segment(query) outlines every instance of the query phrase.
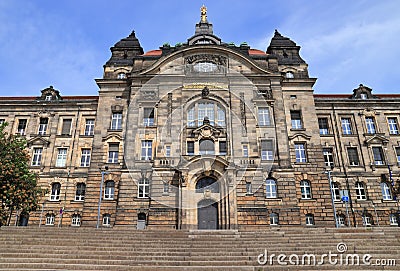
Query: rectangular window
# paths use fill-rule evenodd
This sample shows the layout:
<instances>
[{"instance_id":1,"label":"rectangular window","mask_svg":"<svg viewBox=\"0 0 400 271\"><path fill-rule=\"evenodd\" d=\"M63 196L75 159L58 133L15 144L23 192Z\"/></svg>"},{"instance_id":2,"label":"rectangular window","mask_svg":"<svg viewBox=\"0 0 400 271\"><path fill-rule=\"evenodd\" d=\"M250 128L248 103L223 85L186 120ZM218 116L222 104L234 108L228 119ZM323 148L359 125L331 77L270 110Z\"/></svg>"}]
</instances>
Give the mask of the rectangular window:
<instances>
[{"instance_id":1,"label":"rectangular window","mask_svg":"<svg viewBox=\"0 0 400 271\"><path fill-rule=\"evenodd\" d=\"M194 155L194 142L190 141L188 141L187 144L187 154L190 155Z\"/></svg>"},{"instance_id":2,"label":"rectangular window","mask_svg":"<svg viewBox=\"0 0 400 271\"><path fill-rule=\"evenodd\" d=\"M5 119L0 119L0 125L2 125L5 121Z\"/></svg>"},{"instance_id":3,"label":"rectangular window","mask_svg":"<svg viewBox=\"0 0 400 271\"><path fill-rule=\"evenodd\" d=\"M393 117L389 118L388 117L389 133L393 135L398 135L399 133L398 125L397 122L397 118Z\"/></svg>"},{"instance_id":4,"label":"rectangular window","mask_svg":"<svg viewBox=\"0 0 400 271\"><path fill-rule=\"evenodd\" d=\"M303 127L301 117L301 112L299 111L291 111L291 123L292 129L302 129Z\"/></svg>"},{"instance_id":5,"label":"rectangular window","mask_svg":"<svg viewBox=\"0 0 400 271\"><path fill-rule=\"evenodd\" d=\"M109 143L108 160L107 162L110 163L118 163L119 148L119 144L117 143Z\"/></svg>"},{"instance_id":6,"label":"rectangular window","mask_svg":"<svg viewBox=\"0 0 400 271\"><path fill-rule=\"evenodd\" d=\"M332 148L323 148L323 152L325 164L326 167L332 168L334 165L333 156L333 152Z\"/></svg>"},{"instance_id":7,"label":"rectangular window","mask_svg":"<svg viewBox=\"0 0 400 271\"><path fill-rule=\"evenodd\" d=\"M191 108L190 108L187 114L187 123L188 127L195 127L195 121L194 116L195 108L193 107Z\"/></svg>"},{"instance_id":8,"label":"rectangular window","mask_svg":"<svg viewBox=\"0 0 400 271\"><path fill-rule=\"evenodd\" d=\"M342 127L342 131L344 135L351 135L352 133L351 119L349 118L342 118L341 121Z\"/></svg>"},{"instance_id":9,"label":"rectangular window","mask_svg":"<svg viewBox=\"0 0 400 271\"><path fill-rule=\"evenodd\" d=\"M383 165L385 164L384 159L383 149L380 147L372 147L373 154L374 160L374 164L377 165Z\"/></svg>"},{"instance_id":10,"label":"rectangular window","mask_svg":"<svg viewBox=\"0 0 400 271\"><path fill-rule=\"evenodd\" d=\"M252 191L252 183L250 182L246 182L246 194L249 195L253 194Z\"/></svg>"},{"instance_id":11,"label":"rectangular window","mask_svg":"<svg viewBox=\"0 0 400 271\"><path fill-rule=\"evenodd\" d=\"M83 167L88 167L90 166L91 154L91 150L89 149L82 149L81 152L81 162L80 166Z\"/></svg>"},{"instance_id":12,"label":"rectangular window","mask_svg":"<svg viewBox=\"0 0 400 271\"><path fill-rule=\"evenodd\" d=\"M209 117L208 118L210 122L210 125L214 125L214 118L215 120L214 113L214 104L212 103L199 103L198 106L198 124L199 126L203 125L203 121L205 117Z\"/></svg>"},{"instance_id":13,"label":"rectangular window","mask_svg":"<svg viewBox=\"0 0 400 271\"><path fill-rule=\"evenodd\" d=\"M351 147L347 148L347 149L349 161L350 166L359 166L360 164L358 155L357 148L353 147Z\"/></svg>"},{"instance_id":14,"label":"rectangular window","mask_svg":"<svg viewBox=\"0 0 400 271\"><path fill-rule=\"evenodd\" d=\"M328 118L318 118L318 122L319 126L320 135L325 135L329 134L328 123Z\"/></svg>"},{"instance_id":15,"label":"rectangular window","mask_svg":"<svg viewBox=\"0 0 400 271\"><path fill-rule=\"evenodd\" d=\"M67 148L59 148L58 151L56 163L56 167L64 167L66 166L67 152Z\"/></svg>"},{"instance_id":16,"label":"rectangular window","mask_svg":"<svg viewBox=\"0 0 400 271\"><path fill-rule=\"evenodd\" d=\"M249 145L242 145L243 158L244 157L249 157L248 146Z\"/></svg>"},{"instance_id":17,"label":"rectangular window","mask_svg":"<svg viewBox=\"0 0 400 271\"><path fill-rule=\"evenodd\" d=\"M219 154L222 155L226 155L227 151L227 148L226 141L219 141Z\"/></svg>"},{"instance_id":18,"label":"rectangular window","mask_svg":"<svg viewBox=\"0 0 400 271\"><path fill-rule=\"evenodd\" d=\"M153 126L154 124L154 108L144 108L143 123L144 126Z\"/></svg>"},{"instance_id":19,"label":"rectangular window","mask_svg":"<svg viewBox=\"0 0 400 271\"><path fill-rule=\"evenodd\" d=\"M271 140L261 140L261 160L270 160L268 161L274 160L273 143L273 141Z\"/></svg>"},{"instance_id":20,"label":"rectangular window","mask_svg":"<svg viewBox=\"0 0 400 271\"><path fill-rule=\"evenodd\" d=\"M307 162L305 146L305 144L299 143L295 145L296 163L303 163Z\"/></svg>"},{"instance_id":21,"label":"rectangular window","mask_svg":"<svg viewBox=\"0 0 400 271\"><path fill-rule=\"evenodd\" d=\"M164 182L163 185L163 194L168 194L169 192L169 183L168 182Z\"/></svg>"},{"instance_id":22,"label":"rectangular window","mask_svg":"<svg viewBox=\"0 0 400 271\"><path fill-rule=\"evenodd\" d=\"M30 165L35 166L39 166L41 165L42 155L43 148L34 148L33 151L32 164Z\"/></svg>"},{"instance_id":23,"label":"rectangular window","mask_svg":"<svg viewBox=\"0 0 400 271\"><path fill-rule=\"evenodd\" d=\"M226 125L225 120L225 112L222 108L218 106L217 111L217 125L223 127L227 126Z\"/></svg>"},{"instance_id":24,"label":"rectangular window","mask_svg":"<svg viewBox=\"0 0 400 271\"><path fill-rule=\"evenodd\" d=\"M366 127L368 135L369 134L375 134L376 132L376 128L375 121L373 117L366 117L365 119L366 123Z\"/></svg>"},{"instance_id":25,"label":"rectangular window","mask_svg":"<svg viewBox=\"0 0 400 271\"><path fill-rule=\"evenodd\" d=\"M269 126L271 124L270 119L269 108L265 107L261 107L259 108L258 109L258 124L261 126Z\"/></svg>"},{"instance_id":26,"label":"rectangular window","mask_svg":"<svg viewBox=\"0 0 400 271\"><path fill-rule=\"evenodd\" d=\"M111 125L110 129L113 130L121 130L122 128L122 114L121 112L119 113L114 113L112 114Z\"/></svg>"},{"instance_id":27,"label":"rectangular window","mask_svg":"<svg viewBox=\"0 0 400 271\"><path fill-rule=\"evenodd\" d=\"M19 133L21 135L25 135L26 131L27 121L27 119L19 119L18 122L17 133Z\"/></svg>"},{"instance_id":28,"label":"rectangular window","mask_svg":"<svg viewBox=\"0 0 400 271\"><path fill-rule=\"evenodd\" d=\"M38 131L38 135L45 135L47 130L48 122L48 118L40 118L39 128Z\"/></svg>"},{"instance_id":29,"label":"rectangular window","mask_svg":"<svg viewBox=\"0 0 400 271\"><path fill-rule=\"evenodd\" d=\"M152 158L152 141L150 140L142 140L141 145L141 160L151 160Z\"/></svg>"},{"instance_id":30,"label":"rectangular window","mask_svg":"<svg viewBox=\"0 0 400 271\"><path fill-rule=\"evenodd\" d=\"M395 150L396 151L397 163L400 164L400 147L396 147Z\"/></svg>"},{"instance_id":31,"label":"rectangular window","mask_svg":"<svg viewBox=\"0 0 400 271\"><path fill-rule=\"evenodd\" d=\"M171 146L165 146L165 157L170 157L171 155Z\"/></svg>"},{"instance_id":32,"label":"rectangular window","mask_svg":"<svg viewBox=\"0 0 400 271\"><path fill-rule=\"evenodd\" d=\"M70 135L71 129L72 119L63 119L61 135Z\"/></svg>"},{"instance_id":33,"label":"rectangular window","mask_svg":"<svg viewBox=\"0 0 400 271\"><path fill-rule=\"evenodd\" d=\"M86 119L84 135L87 136L95 135L94 134L94 128L95 120L93 119Z\"/></svg>"}]
</instances>

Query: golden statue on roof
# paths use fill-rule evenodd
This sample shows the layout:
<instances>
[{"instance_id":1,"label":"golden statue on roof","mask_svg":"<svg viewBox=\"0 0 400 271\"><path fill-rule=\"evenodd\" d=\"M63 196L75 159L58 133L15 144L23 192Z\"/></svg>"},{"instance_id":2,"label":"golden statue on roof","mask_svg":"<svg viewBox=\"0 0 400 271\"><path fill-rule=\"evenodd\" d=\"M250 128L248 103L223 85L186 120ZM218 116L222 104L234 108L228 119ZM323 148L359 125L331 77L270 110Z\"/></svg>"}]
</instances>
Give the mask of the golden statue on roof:
<instances>
[{"instance_id":1,"label":"golden statue on roof","mask_svg":"<svg viewBox=\"0 0 400 271\"><path fill-rule=\"evenodd\" d=\"M207 21L207 8L203 5L200 10L201 10L201 21L202 23L206 23Z\"/></svg>"}]
</instances>

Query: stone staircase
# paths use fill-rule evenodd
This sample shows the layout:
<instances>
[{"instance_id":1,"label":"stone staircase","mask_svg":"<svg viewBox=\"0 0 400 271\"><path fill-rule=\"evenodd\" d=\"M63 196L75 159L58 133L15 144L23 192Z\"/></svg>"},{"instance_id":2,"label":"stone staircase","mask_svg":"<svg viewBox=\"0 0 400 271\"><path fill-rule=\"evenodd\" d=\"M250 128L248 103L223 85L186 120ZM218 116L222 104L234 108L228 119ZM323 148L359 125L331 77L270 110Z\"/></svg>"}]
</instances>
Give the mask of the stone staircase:
<instances>
[{"instance_id":1,"label":"stone staircase","mask_svg":"<svg viewBox=\"0 0 400 271\"><path fill-rule=\"evenodd\" d=\"M0 229L0 270L141 270L145 271L154 270L200 270L204 271L237 270L251 271L266 270L400 270L400 228L360 228L356 229L344 228L340 229L324 228L273 228L262 231L247 232L223 230L219 231L139 231L129 228L97 229L92 228L4 227ZM316 254L316 262L320 261L322 254L338 253L337 264L329 264L327 256L324 263L320 265L308 264L308 255L304 259L305 263L301 264L304 254ZM377 259L383 259L386 266L364 265L362 261L363 254L372 254L371 263L375 264ZM344 265L347 254L357 254L360 258L360 265L350 264ZM338 252L338 243L346 244L347 248L342 254ZM258 263L266 258L258 256L267 250L268 259L264 265ZM278 254L286 254L286 259L280 258L286 265L278 263ZM395 259L396 265L390 264L389 259ZM344 264L340 265L340 254ZM299 264L295 265L297 257L299 258ZM275 255L270 263L271 254Z\"/></svg>"}]
</instances>

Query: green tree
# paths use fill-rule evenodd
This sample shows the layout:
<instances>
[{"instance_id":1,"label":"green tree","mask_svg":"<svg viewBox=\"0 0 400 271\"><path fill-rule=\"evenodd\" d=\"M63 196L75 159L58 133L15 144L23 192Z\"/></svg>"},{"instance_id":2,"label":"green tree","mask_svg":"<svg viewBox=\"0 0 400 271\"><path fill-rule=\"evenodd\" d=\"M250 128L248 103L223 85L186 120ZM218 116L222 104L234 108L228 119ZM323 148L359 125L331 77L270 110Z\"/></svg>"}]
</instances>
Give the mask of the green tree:
<instances>
[{"instance_id":1,"label":"green tree","mask_svg":"<svg viewBox=\"0 0 400 271\"><path fill-rule=\"evenodd\" d=\"M0 214L0 225L9 225L12 215L14 211L25 212L29 213L37 208L39 200L43 192L37 185L38 176L29 170L29 162L30 158L27 151L27 142L22 136L10 134L4 131L8 123L3 123L0 127L0 195L1 199Z\"/></svg>"}]
</instances>

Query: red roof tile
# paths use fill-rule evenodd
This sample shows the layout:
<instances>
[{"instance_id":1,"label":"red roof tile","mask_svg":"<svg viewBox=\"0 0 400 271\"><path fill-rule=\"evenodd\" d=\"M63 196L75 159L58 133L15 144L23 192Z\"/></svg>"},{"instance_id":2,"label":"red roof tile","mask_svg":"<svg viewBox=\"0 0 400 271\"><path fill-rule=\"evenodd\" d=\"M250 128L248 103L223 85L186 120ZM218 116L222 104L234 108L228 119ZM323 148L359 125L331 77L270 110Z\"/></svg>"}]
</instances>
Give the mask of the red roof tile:
<instances>
[{"instance_id":1,"label":"red roof tile","mask_svg":"<svg viewBox=\"0 0 400 271\"><path fill-rule=\"evenodd\" d=\"M153 50L149 51L142 55L145 56L159 56L163 53L162 52L161 50Z\"/></svg>"},{"instance_id":2,"label":"red roof tile","mask_svg":"<svg viewBox=\"0 0 400 271\"><path fill-rule=\"evenodd\" d=\"M248 51L250 55L265 55L267 54L263 51L256 49L249 49L249 51Z\"/></svg>"}]
</instances>

